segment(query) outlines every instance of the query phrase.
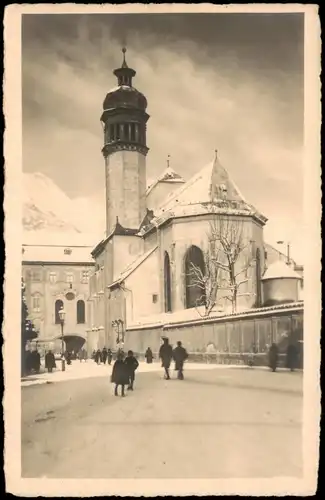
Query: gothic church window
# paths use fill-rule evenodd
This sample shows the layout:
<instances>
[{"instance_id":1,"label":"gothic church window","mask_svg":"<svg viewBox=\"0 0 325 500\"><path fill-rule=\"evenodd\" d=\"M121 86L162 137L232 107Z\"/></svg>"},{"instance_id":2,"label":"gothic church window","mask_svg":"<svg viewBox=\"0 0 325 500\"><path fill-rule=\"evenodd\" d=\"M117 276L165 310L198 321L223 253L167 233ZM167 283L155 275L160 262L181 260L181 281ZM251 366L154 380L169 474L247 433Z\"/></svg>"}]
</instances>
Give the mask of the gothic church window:
<instances>
[{"instance_id":1,"label":"gothic church window","mask_svg":"<svg viewBox=\"0 0 325 500\"><path fill-rule=\"evenodd\" d=\"M202 278L205 274L205 267L204 256L202 250L196 246L191 246L187 251L185 257L185 305L187 309L200 306L205 304L206 297L205 294L205 290L200 279L200 275Z\"/></svg>"},{"instance_id":2,"label":"gothic church window","mask_svg":"<svg viewBox=\"0 0 325 500\"><path fill-rule=\"evenodd\" d=\"M82 300L78 300L77 303L77 324L84 324L85 322L85 302Z\"/></svg>"},{"instance_id":3,"label":"gothic church window","mask_svg":"<svg viewBox=\"0 0 325 500\"><path fill-rule=\"evenodd\" d=\"M56 300L55 305L55 324L60 324L60 317L59 312L62 307L63 309L63 301L59 299L60 300Z\"/></svg>"},{"instance_id":4,"label":"gothic church window","mask_svg":"<svg viewBox=\"0 0 325 500\"><path fill-rule=\"evenodd\" d=\"M171 271L169 254L165 251L164 260L164 283L165 291L164 289L165 295L165 312L171 312L172 308L171 297Z\"/></svg>"}]
</instances>

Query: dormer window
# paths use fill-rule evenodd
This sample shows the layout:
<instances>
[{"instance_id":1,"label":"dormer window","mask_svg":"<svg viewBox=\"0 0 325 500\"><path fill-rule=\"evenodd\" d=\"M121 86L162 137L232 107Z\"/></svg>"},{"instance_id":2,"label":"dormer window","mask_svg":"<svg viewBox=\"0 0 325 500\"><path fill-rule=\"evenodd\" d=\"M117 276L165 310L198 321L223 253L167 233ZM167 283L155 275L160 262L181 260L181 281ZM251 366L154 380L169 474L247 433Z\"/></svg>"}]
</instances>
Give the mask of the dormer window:
<instances>
[{"instance_id":1,"label":"dormer window","mask_svg":"<svg viewBox=\"0 0 325 500\"><path fill-rule=\"evenodd\" d=\"M64 250L64 254L67 255L71 255L72 251L70 248L65 248Z\"/></svg>"}]
</instances>

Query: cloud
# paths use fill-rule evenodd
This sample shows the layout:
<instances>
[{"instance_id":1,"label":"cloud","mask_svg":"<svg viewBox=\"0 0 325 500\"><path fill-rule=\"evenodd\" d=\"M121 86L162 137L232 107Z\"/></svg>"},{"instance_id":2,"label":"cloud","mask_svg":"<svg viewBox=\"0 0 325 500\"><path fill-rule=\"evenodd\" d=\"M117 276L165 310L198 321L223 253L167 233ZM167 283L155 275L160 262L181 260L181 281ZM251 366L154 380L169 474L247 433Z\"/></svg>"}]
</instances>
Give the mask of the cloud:
<instances>
[{"instance_id":1,"label":"cloud","mask_svg":"<svg viewBox=\"0 0 325 500\"><path fill-rule=\"evenodd\" d=\"M167 154L171 154L171 166L187 179L211 160L217 147L222 163L229 171L245 196L250 201L270 219L279 220L284 213L287 224L279 230L279 239L284 239L290 232L290 221L302 218L302 166L301 162L303 119L302 79L300 74L274 66L273 71L246 59L242 61L234 47L210 51L192 41L130 30L128 36L127 62L138 72L133 84L148 98L148 138L147 177L155 177L166 167ZM111 71L121 64L120 37L114 37L103 23L93 24L84 20L69 39L58 36L46 44L31 40L23 47L23 143L24 171L44 171L71 197L94 196L104 186L104 164L101 154L103 134L99 119L105 94L117 82Z\"/></svg>"}]
</instances>

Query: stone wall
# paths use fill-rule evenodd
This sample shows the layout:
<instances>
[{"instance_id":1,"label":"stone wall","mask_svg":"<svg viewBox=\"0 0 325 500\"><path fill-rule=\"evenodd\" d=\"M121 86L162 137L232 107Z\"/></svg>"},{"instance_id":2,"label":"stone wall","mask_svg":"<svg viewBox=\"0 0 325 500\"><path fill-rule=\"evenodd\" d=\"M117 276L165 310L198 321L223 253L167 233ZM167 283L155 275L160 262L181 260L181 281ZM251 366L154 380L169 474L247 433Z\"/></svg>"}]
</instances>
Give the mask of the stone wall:
<instances>
[{"instance_id":1,"label":"stone wall","mask_svg":"<svg viewBox=\"0 0 325 500\"><path fill-rule=\"evenodd\" d=\"M280 365L284 363L286 350L289 339L294 339L298 344L300 352L300 368L303 364L302 350L303 342L303 306L292 307L288 305L271 308L264 308L244 314L232 315L196 321L186 322L175 324L157 325L128 329L126 333L125 348L131 349L141 357L149 345L154 353L158 352L162 336L167 336L174 346L179 339L190 354L190 361L235 364L246 364L250 350L255 344L255 364L266 365L268 348L272 342L276 342L279 348L280 356Z\"/></svg>"}]
</instances>

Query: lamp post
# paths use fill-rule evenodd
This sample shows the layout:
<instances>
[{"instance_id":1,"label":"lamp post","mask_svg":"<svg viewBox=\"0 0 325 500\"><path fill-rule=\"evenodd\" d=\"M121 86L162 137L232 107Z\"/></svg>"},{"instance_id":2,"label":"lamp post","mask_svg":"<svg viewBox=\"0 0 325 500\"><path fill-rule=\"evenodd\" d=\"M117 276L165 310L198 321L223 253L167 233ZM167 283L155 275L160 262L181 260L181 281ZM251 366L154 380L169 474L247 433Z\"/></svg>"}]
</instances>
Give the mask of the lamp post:
<instances>
[{"instance_id":1,"label":"lamp post","mask_svg":"<svg viewBox=\"0 0 325 500\"><path fill-rule=\"evenodd\" d=\"M65 367L64 350L64 329L65 315L66 315L65 311L63 307L61 307L61 309L59 311L59 315L61 327L61 348L62 354L61 361L62 371L65 371Z\"/></svg>"}]
</instances>

